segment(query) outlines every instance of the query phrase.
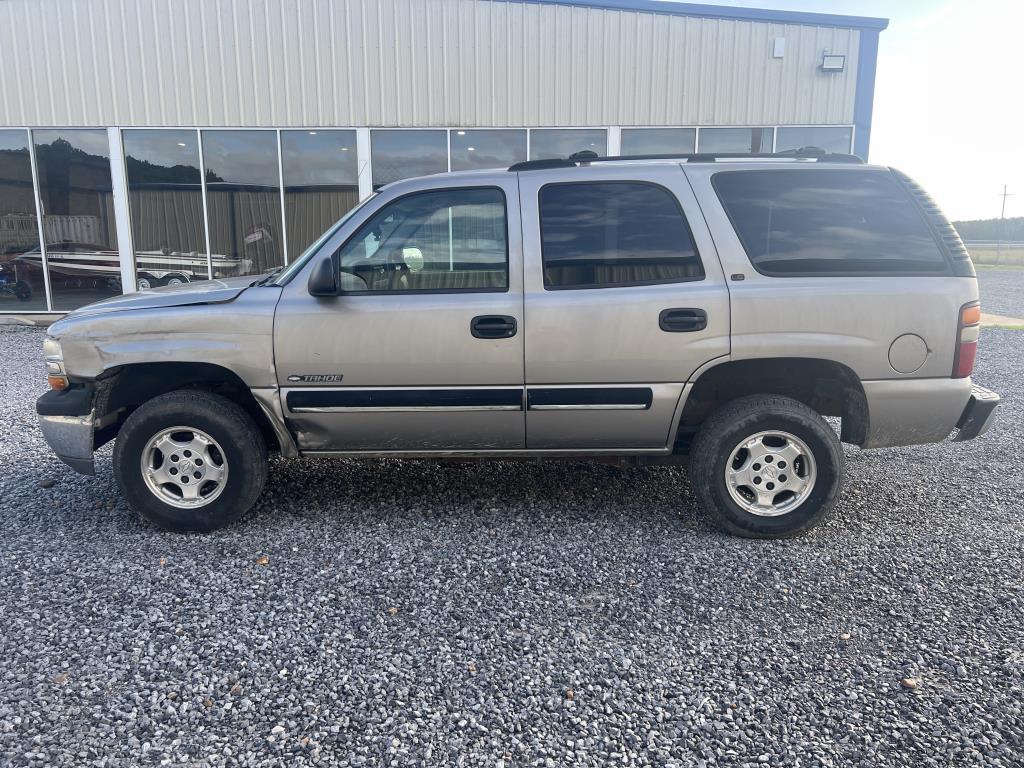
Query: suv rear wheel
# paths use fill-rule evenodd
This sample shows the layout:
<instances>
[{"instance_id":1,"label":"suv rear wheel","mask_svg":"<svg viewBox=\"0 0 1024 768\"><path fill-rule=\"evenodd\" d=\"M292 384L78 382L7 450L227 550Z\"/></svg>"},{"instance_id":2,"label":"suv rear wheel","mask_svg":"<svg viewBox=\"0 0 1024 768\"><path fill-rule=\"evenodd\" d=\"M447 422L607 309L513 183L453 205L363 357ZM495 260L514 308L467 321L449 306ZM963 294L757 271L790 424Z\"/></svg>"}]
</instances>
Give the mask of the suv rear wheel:
<instances>
[{"instance_id":1,"label":"suv rear wheel","mask_svg":"<svg viewBox=\"0 0 1024 768\"><path fill-rule=\"evenodd\" d=\"M132 413L119 432L114 451L115 474L129 504L146 519L161 527L176 531L210 531L237 519L255 503L266 481L267 461L265 444L260 430L240 407L224 397L203 391L181 390L159 396L145 403Z\"/></svg>"},{"instance_id":2,"label":"suv rear wheel","mask_svg":"<svg viewBox=\"0 0 1024 768\"><path fill-rule=\"evenodd\" d=\"M740 398L719 408L702 424L692 445L690 464L690 477L700 502L721 527L733 534L755 538L783 538L800 534L823 520L834 507L841 488L843 468L842 448L833 430L818 414L798 401L778 396L763 395Z\"/></svg>"}]
</instances>

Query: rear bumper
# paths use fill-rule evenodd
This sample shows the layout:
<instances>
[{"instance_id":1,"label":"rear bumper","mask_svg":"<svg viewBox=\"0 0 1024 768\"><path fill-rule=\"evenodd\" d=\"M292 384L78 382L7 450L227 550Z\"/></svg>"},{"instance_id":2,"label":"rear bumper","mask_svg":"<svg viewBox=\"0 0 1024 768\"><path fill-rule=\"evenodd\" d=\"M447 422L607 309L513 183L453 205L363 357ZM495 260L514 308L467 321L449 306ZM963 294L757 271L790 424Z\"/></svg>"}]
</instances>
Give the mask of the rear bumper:
<instances>
[{"instance_id":1,"label":"rear bumper","mask_svg":"<svg viewBox=\"0 0 1024 768\"><path fill-rule=\"evenodd\" d=\"M973 439L987 432L993 422L995 411L1000 402L1000 396L996 393L977 385L973 385L970 398L962 413L956 426L958 431L954 441L963 441Z\"/></svg>"},{"instance_id":2,"label":"rear bumper","mask_svg":"<svg viewBox=\"0 0 1024 768\"><path fill-rule=\"evenodd\" d=\"M868 407L868 434L862 448L892 447L939 442L947 438L954 429L970 397L972 385L970 378L928 378L924 379L881 380L862 382Z\"/></svg>"},{"instance_id":3,"label":"rear bumper","mask_svg":"<svg viewBox=\"0 0 1024 768\"><path fill-rule=\"evenodd\" d=\"M41 431L45 439L59 459L81 474L94 474L93 452L94 448L94 417L91 391L70 390L66 392L50 391L39 398L36 407Z\"/></svg>"},{"instance_id":4,"label":"rear bumper","mask_svg":"<svg viewBox=\"0 0 1024 768\"><path fill-rule=\"evenodd\" d=\"M998 395L973 384L970 378L929 378L919 379L862 381L868 408L868 426L867 439L860 447L867 448L891 447L939 442L948 438L954 430L959 430L955 440L971 439L983 433L991 423L992 413L999 400Z\"/></svg>"}]
</instances>

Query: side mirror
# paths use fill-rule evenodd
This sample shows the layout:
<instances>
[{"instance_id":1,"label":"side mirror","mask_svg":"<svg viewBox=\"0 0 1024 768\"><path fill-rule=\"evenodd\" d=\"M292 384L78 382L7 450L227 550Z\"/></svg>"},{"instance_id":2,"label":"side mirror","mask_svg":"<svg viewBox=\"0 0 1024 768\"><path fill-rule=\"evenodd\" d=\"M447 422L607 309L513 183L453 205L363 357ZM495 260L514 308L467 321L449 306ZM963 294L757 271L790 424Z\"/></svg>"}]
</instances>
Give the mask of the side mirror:
<instances>
[{"instance_id":1,"label":"side mirror","mask_svg":"<svg viewBox=\"0 0 1024 768\"><path fill-rule=\"evenodd\" d=\"M307 286L310 295L319 297L336 296L338 292L337 277L333 259L329 257L323 259L315 265L310 275Z\"/></svg>"}]
</instances>

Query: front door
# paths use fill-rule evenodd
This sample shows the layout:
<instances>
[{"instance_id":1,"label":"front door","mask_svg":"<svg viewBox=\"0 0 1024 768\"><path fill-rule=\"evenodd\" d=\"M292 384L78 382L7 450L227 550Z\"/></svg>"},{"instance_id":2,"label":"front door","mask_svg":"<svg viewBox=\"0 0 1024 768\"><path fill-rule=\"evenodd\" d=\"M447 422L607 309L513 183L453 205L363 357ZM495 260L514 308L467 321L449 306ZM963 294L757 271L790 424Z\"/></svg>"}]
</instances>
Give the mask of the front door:
<instances>
[{"instance_id":1,"label":"front door","mask_svg":"<svg viewBox=\"0 0 1024 768\"><path fill-rule=\"evenodd\" d=\"M523 402L523 339L521 239L516 175L507 173L482 186L438 187L436 180L386 193L371 203L361 225L333 251L341 288L339 295L319 299L308 294L305 272L285 286L275 317L275 357L285 416L302 451L428 452L458 450L521 450L525 445ZM323 259L336 245L329 241L313 262Z\"/></svg>"},{"instance_id":2,"label":"front door","mask_svg":"<svg viewBox=\"0 0 1024 768\"><path fill-rule=\"evenodd\" d=\"M566 170L520 172L520 197L524 226L527 416L527 444L530 449L666 449L673 443L672 424L688 380L706 361L729 354L729 300L724 278L711 238L680 165L611 163Z\"/></svg>"}]
</instances>

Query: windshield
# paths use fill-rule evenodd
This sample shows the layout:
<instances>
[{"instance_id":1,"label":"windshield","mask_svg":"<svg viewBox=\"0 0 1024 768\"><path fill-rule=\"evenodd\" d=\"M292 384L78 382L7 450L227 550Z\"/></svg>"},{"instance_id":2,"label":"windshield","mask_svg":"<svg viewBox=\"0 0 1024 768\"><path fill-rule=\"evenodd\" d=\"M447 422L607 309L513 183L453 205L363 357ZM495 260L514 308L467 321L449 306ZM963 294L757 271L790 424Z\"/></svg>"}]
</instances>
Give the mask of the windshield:
<instances>
[{"instance_id":1,"label":"windshield","mask_svg":"<svg viewBox=\"0 0 1024 768\"><path fill-rule=\"evenodd\" d=\"M274 277L273 284L278 286L286 284L308 261L323 245L326 241L358 211L377 196L379 192L374 192L340 218L334 225L329 228L302 253L300 257L293 261L277 275L272 274L268 277Z\"/></svg>"}]
</instances>

